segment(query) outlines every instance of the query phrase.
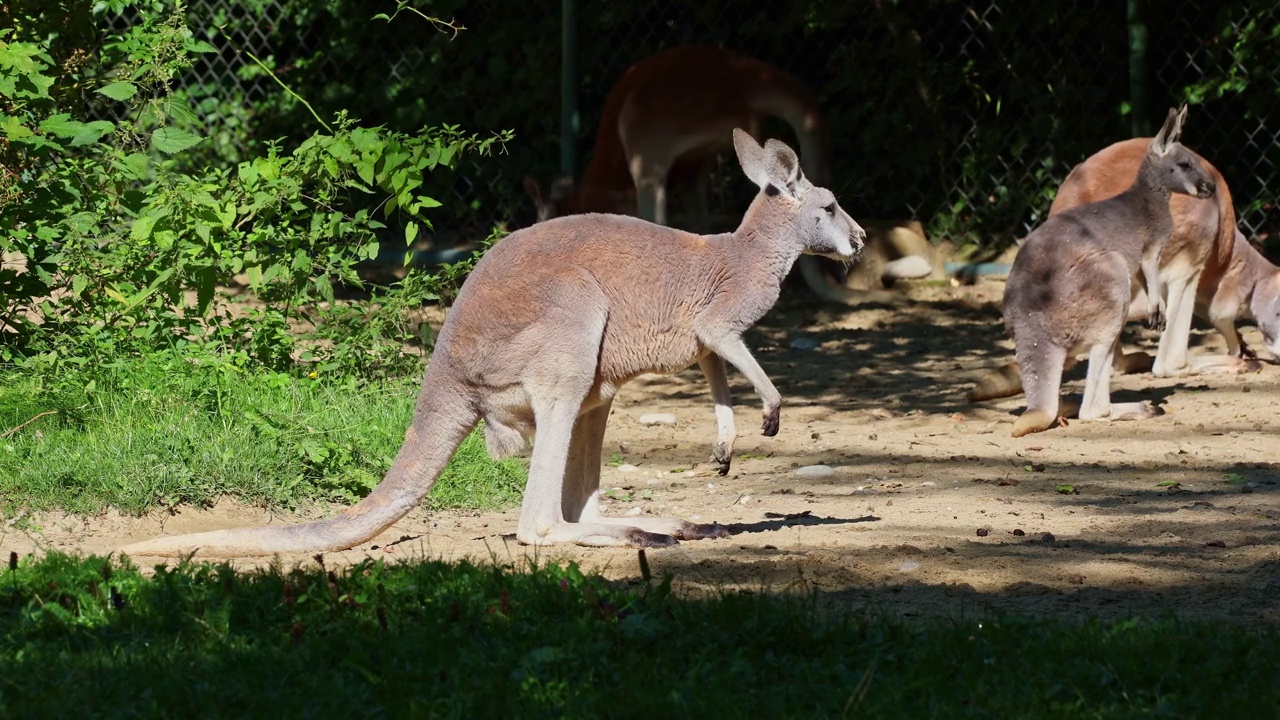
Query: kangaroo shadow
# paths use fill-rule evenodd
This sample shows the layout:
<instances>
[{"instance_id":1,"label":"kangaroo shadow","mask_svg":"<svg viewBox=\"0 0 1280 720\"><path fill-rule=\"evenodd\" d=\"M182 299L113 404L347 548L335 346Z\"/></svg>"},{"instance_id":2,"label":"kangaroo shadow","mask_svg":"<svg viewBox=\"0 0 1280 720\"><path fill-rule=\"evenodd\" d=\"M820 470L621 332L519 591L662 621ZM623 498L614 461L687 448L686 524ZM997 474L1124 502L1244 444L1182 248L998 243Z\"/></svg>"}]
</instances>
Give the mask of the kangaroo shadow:
<instances>
[{"instance_id":1,"label":"kangaroo shadow","mask_svg":"<svg viewBox=\"0 0 1280 720\"><path fill-rule=\"evenodd\" d=\"M778 531L788 527L801 526L820 526L845 525L857 523L874 522L881 520L879 516L869 515L850 519L834 517L817 516L806 510L798 513L784 514L769 512L764 513L765 520L748 523L733 523L726 525L729 531L733 535L748 533L758 533Z\"/></svg>"}]
</instances>

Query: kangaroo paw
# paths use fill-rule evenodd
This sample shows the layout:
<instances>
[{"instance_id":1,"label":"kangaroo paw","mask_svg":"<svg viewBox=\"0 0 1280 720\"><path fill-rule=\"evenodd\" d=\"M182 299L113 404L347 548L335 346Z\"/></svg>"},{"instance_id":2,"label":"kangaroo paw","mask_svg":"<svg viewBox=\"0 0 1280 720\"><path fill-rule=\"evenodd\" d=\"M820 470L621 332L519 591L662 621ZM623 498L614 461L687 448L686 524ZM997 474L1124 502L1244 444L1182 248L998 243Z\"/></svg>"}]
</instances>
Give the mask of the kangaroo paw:
<instances>
[{"instance_id":1,"label":"kangaroo paw","mask_svg":"<svg viewBox=\"0 0 1280 720\"><path fill-rule=\"evenodd\" d=\"M780 407L776 407L766 411L764 415L762 427L762 435L769 437L777 436L780 426Z\"/></svg>"}]
</instances>

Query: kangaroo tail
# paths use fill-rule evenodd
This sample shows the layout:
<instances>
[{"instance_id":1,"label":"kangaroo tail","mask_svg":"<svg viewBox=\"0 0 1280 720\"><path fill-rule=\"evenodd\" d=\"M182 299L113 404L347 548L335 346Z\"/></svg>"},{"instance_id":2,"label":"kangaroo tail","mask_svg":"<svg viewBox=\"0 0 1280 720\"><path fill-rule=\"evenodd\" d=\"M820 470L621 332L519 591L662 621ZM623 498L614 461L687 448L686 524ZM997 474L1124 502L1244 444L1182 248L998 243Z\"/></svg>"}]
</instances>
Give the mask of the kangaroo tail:
<instances>
[{"instance_id":1,"label":"kangaroo tail","mask_svg":"<svg viewBox=\"0 0 1280 720\"><path fill-rule=\"evenodd\" d=\"M803 255L797 260L801 275L806 285L814 295L825 302L850 305L872 302L883 303L893 303L902 301L905 297L900 293L891 291L861 290L854 290L846 287L834 285L828 282L816 258L808 255Z\"/></svg>"},{"instance_id":2,"label":"kangaroo tail","mask_svg":"<svg viewBox=\"0 0 1280 720\"><path fill-rule=\"evenodd\" d=\"M431 489L454 452L480 418L471 400L465 393L448 388L448 382L432 382L444 373L443 363L432 362L428 367L413 421L406 434L406 439L387 474L371 493L354 506L331 518L304 524L242 528L158 538L125 546L120 551L127 555L174 557L194 554L222 558L271 555L279 553L309 553L345 550L372 539L410 512Z\"/></svg>"},{"instance_id":3,"label":"kangaroo tail","mask_svg":"<svg viewBox=\"0 0 1280 720\"><path fill-rule=\"evenodd\" d=\"M1015 422L1012 437L1020 437L1029 433L1043 431L1057 423L1060 400L1061 379L1067 354L1066 349L1043 342L1032 348L1029 343L1018 343L1017 352L1018 366L1023 370L1023 385L1028 399L1027 408Z\"/></svg>"},{"instance_id":4,"label":"kangaroo tail","mask_svg":"<svg viewBox=\"0 0 1280 720\"><path fill-rule=\"evenodd\" d=\"M896 279L914 279L928 277L933 273L933 267L928 258L918 255L909 255L886 263L881 276Z\"/></svg>"},{"instance_id":5,"label":"kangaroo tail","mask_svg":"<svg viewBox=\"0 0 1280 720\"><path fill-rule=\"evenodd\" d=\"M1001 366L984 374L967 396L970 403L1015 396L1022 393L1023 389L1019 366L1015 361Z\"/></svg>"}]
</instances>

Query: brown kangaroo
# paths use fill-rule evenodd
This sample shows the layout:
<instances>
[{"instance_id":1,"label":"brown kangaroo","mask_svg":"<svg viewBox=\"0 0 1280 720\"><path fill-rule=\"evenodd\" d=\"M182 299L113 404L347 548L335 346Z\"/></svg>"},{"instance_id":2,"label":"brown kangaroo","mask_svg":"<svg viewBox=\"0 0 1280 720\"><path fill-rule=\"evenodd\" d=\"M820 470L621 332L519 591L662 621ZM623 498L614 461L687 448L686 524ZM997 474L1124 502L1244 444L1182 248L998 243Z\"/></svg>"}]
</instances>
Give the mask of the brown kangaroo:
<instances>
[{"instance_id":1,"label":"brown kangaroo","mask_svg":"<svg viewBox=\"0 0 1280 720\"><path fill-rule=\"evenodd\" d=\"M745 132L734 129L734 143L743 172L761 189L734 233L701 236L622 216L589 214L552 220L515 232L491 248L466 281L439 334L404 443L385 478L365 499L331 519L291 526L242 528L155 539L122 548L127 554L172 556L193 553L219 557L342 550L371 539L408 513L431 488L459 444L482 418L488 450L497 458L519 452L537 431L516 536L524 544L576 543L591 546L667 547L683 539L726 537L727 529L717 524L693 524L678 518L614 518L600 515L599 488L602 443L612 400L621 385L642 373L672 373L708 359L723 374L722 357L746 375L764 402L763 435L772 436L779 430L780 396L741 338L776 302L783 279L802 252L851 261L862 246L863 230L840 208L833 193L806 180L793 150L773 139L761 147ZM732 417L726 389L714 399Z\"/></svg>"},{"instance_id":2,"label":"brown kangaroo","mask_svg":"<svg viewBox=\"0 0 1280 720\"><path fill-rule=\"evenodd\" d=\"M1207 198L1215 192L1214 180L1198 159L1178 142L1187 109L1171 110L1159 134L1149 143L1136 177L1128 189L1115 197L1066 210L1050 217L1025 240L1012 267L1004 295L1005 325L1014 342L1029 406L1014 424L1013 437L1047 429L1059 420L1061 376L1067 356L1080 347L1090 350L1085 393L1079 416L1082 420L1145 417L1153 412L1141 404L1111 404L1109 384L1114 356L1119 348L1119 335L1129 314L1134 276L1140 272L1151 297L1160 298L1159 258L1173 230L1170 197L1173 192Z\"/></svg>"},{"instance_id":3,"label":"brown kangaroo","mask_svg":"<svg viewBox=\"0 0 1280 720\"><path fill-rule=\"evenodd\" d=\"M797 136L804 173L816 184L824 186L829 182L829 145L827 120L811 90L799 79L775 67L738 52L706 45L676 47L639 61L623 74L606 98L591 158L578 185L569 177L553 181L548 198L533 178L524 178L525 189L536 204L539 221L574 213L598 212L634 215L658 224L669 225L668 201L671 189L683 188L692 221L689 229L706 233L709 228L709 183L711 166L716 156L731 145L731 129L744 128L759 141L766 117L785 119ZM898 297L887 293L851 289L830 280L814 256L799 258L801 275L812 293L829 302L852 303ZM891 253L880 267L885 278L906 279L937 275L930 257L931 249L920 232L921 253L906 257Z\"/></svg>"}]
</instances>

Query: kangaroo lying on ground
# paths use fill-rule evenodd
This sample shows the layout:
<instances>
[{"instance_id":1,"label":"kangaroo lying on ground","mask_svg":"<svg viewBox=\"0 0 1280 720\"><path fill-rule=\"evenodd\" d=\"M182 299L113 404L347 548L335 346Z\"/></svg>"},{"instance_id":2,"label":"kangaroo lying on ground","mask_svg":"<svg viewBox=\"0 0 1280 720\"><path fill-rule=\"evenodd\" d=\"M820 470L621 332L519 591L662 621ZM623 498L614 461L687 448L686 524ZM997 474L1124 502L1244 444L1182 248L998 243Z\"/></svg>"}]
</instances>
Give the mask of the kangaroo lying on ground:
<instances>
[{"instance_id":1,"label":"kangaroo lying on ground","mask_svg":"<svg viewBox=\"0 0 1280 720\"><path fill-rule=\"evenodd\" d=\"M1173 231L1160 259L1160 275L1167 290L1167 321L1154 362L1146 353L1117 354L1114 371L1124 373L1154 369L1157 376L1214 370L1237 371L1256 368L1234 325L1244 311L1254 315L1273 355L1280 355L1280 279L1277 268L1266 260L1236 228L1232 197L1225 179L1213 165L1192 151L1214 180L1217 188L1212 200L1177 194L1170 196ZM1117 195L1134 182L1150 139L1136 138L1115 143L1087 159L1068 174L1051 207L1050 216L1078 206ZM967 398L973 402L1017 395L1023 390L1017 363L1010 363L984 374ZM1230 355L1188 358L1189 330L1193 313L1210 322L1225 337ZM1128 322L1149 316L1150 307L1146 289L1135 283ZM1068 368L1076 363L1075 354L1065 360Z\"/></svg>"},{"instance_id":2,"label":"kangaroo lying on ground","mask_svg":"<svg viewBox=\"0 0 1280 720\"><path fill-rule=\"evenodd\" d=\"M128 554L174 556L193 552L220 557L343 550L369 540L411 511L429 490L464 437L483 419L488 450L497 458L514 454L536 433L516 537L523 544L576 543L589 546L663 547L681 540L728 536L723 525L690 523L677 518L601 517L598 498L602 443L612 400L623 383L646 372L674 373L700 361L711 379L725 455L733 441L733 420L721 357L746 375L764 402L763 435L774 436L779 429L780 395L743 343L742 334L774 306L784 277L802 252L852 261L862 244L863 230L840 208L832 192L808 182L792 149L773 139L761 147L747 133L734 129L734 143L743 172L761 189L735 232L704 237L617 215L580 215L549 221L518 231L498 243L477 264L447 316L425 374L412 423L388 474L369 496L334 518L299 525L226 530L151 540L122 548Z\"/></svg>"},{"instance_id":3,"label":"kangaroo lying on ground","mask_svg":"<svg viewBox=\"0 0 1280 720\"><path fill-rule=\"evenodd\" d=\"M1159 258L1174 226L1169 204L1172 191L1207 199L1215 190L1214 180L1195 156L1178 143L1187 110L1171 111L1158 135L1149 144L1135 179L1128 189L1113 198L1070 209L1049 218L1025 240L1013 264L1004 295L1004 316L1007 330L1013 339L1029 405L1013 426L1013 437L1047 429L1058 421L1061 378L1067 356L1080 347L1089 348L1085 395L1078 415L1082 420L1149 416L1154 413L1141 403L1111 404L1109 383L1120 334L1129 312L1134 276L1141 272L1151 298L1160 298Z\"/></svg>"},{"instance_id":4,"label":"kangaroo lying on ground","mask_svg":"<svg viewBox=\"0 0 1280 720\"><path fill-rule=\"evenodd\" d=\"M811 90L803 82L777 68L743 54L713 46L695 45L674 48L637 62L622 75L605 100L592 154L579 186L570 177L555 180L546 198L535 180L525 177L525 188L537 207L539 221L574 213L602 212L634 215L662 225L669 225L668 200L671 189L682 188L692 222L688 229L704 233L709 231L709 175L716 156L730 147L732 128L744 128L759 141L765 117L785 119L797 136L804 174L821 187L830 182L827 120ZM799 259L801 275L812 293L829 302L854 303L869 299L887 300L888 295L849 289L830 280L815 257L806 256ZM893 255L884 266L884 276L891 279L909 279L929 276L935 271L928 255L907 258Z\"/></svg>"}]
</instances>

